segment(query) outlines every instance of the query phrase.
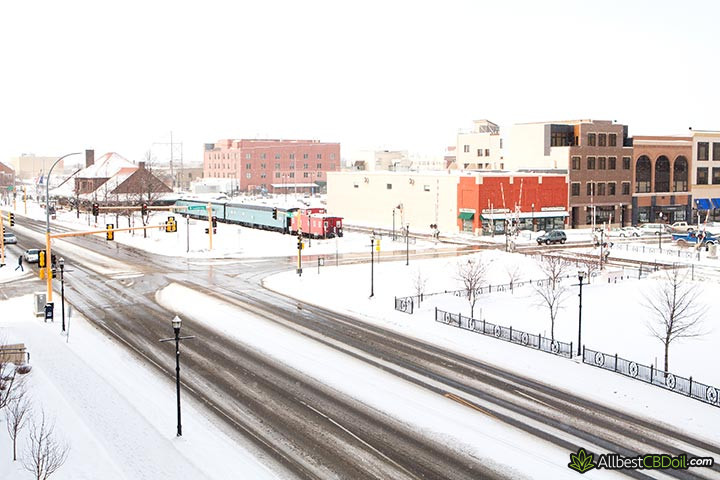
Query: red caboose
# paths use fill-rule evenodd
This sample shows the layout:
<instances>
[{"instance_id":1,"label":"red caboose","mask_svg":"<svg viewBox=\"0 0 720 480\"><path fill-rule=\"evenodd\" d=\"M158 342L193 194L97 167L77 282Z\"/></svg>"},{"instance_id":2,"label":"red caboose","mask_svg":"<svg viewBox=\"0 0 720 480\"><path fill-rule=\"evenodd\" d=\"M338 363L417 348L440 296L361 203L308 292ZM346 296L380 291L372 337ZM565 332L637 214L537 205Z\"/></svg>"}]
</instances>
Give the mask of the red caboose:
<instances>
[{"instance_id":1,"label":"red caboose","mask_svg":"<svg viewBox=\"0 0 720 480\"><path fill-rule=\"evenodd\" d=\"M332 238L336 236L343 237L342 224L342 217L332 216L327 214L325 208L310 208L308 209L300 210L292 217L291 228L291 233L296 234L300 228L303 236L315 238Z\"/></svg>"}]
</instances>

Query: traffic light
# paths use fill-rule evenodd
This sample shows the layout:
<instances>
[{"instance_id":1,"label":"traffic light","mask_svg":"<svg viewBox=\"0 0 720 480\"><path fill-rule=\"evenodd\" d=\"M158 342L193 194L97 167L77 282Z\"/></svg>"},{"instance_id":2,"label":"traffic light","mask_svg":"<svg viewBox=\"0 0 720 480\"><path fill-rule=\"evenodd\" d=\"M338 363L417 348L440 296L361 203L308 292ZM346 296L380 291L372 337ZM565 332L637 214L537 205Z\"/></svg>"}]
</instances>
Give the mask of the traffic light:
<instances>
[{"instance_id":1,"label":"traffic light","mask_svg":"<svg viewBox=\"0 0 720 480\"><path fill-rule=\"evenodd\" d=\"M38 265L41 269L42 268L46 267L46 251L44 250L40 250L38 254Z\"/></svg>"},{"instance_id":2,"label":"traffic light","mask_svg":"<svg viewBox=\"0 0 720 480\"><path fill-rule=\"evenodd\" d=\"M15 217L14 213L9 213L9 223L11 227L15 225Z\"/></svg>"},{"instance_id":3,"label":"traffic light","mask_svg":"<svg viewBox=\"0 0 720 480\"><path fill-rule=\"evenodd\" d=\"M216 216L212 216L211 220L214 231L217 226L217 218Z\"/></svg>"},{"instance_id":4,"label":"traffic light","mask_svg":"<svg viewBox=\"0 0 720 480\"><path fill-rule=\"evenodd\" d=\"M99 216L99 204L97 203L93 203L92 206L92 213L95 217Z\"/></svg>"},{"instance_id":5,"label":"traffic light","mask_svg":"<svg viewBox=\"0 0 720 480\"><path fill-rule=\"evenodd\" d=\"M297 245L298 250L302 250L304 246L303 245L302 238L300 237L298 237L297 242L298 242Z\"/></svg>"},{"instance_id":6,"label":"traffic light","mask_svg":"<svg viewBox=\"0 0 720 480\"><path fill-rule=\"evenodd\" d=\"M431 224L430 227L432 229L437 229L437 224Z\"/></svg>"},{"instance_id":7,"label":"traffic light","mask_svg":"<svg viewBox=\"0 0 720 480\"><path fill-rule=\"evenodd\" d=\"M141 215L143 216L147 216L148 211L148 207L147 203L142 203L141 208Z\"/></svg>"},{"instance_id":8,"label":"traffic light","mask_svg":"<svg viewBox=\"0 0 720 480\"><path fill-rule=\"evenodd\" d=\"M278 214L278 210L277 208L273 208L272 214L272 218L275 220L277 220Z\"/></svg>"},{"instance_id":9,"label":"traffic light","mask_svg":"<svg viewBox=\"0 0 720 480\"><path fill-rule=\"evenodd\" d=\"M107 233L106 234L106 239L109 241L113 241L114 239L114 234L113 227L114 229L114 224L106 224Z\"/></svg>"},{"instance_id":10,"label":"traffic light","mask_svg":"<svg viewBox=\"0 0 720 480\"><path fill-rule=\"evenodd\" d=\"M174 216L170 216L167 220L166 227L166 232L170 233L178 231L177 230L177 224Z\"/></svg>"}]
</instances>

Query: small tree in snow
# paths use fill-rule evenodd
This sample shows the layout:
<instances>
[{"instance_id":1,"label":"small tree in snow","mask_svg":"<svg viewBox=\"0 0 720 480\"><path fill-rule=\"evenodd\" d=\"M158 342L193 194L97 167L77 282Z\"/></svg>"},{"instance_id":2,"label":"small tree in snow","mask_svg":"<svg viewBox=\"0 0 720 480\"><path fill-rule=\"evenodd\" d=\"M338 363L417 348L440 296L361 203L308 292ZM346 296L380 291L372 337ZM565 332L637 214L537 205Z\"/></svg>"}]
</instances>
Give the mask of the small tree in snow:
<instances>
[{"instance_id":1,"label":"small tree in snow","mask_svg":"<svg viewBox=\"0 0 720 480\"><path fill-rule=\"evenodd\" d=\"M478 290L485 282L486 273L487 267L482 258L476 257L466 259L458 262L457 273L458 279L462 281L468 302L470 303L470 316L473 317L474 309L478 296Z\"/></svg>"},{"instance_id":2,"label":"small tree in snow","mask_svg":"<svg viewBox=\"0 0 720 480\"><path fill-rule=\"evenodd\" d=\"M505 268L508 277L511 293L514 293L514 287L519 281L521 277L521 269L519 265L515 264L507 264Z\"/></svg>"},{"instance_id":3,"label":"small tree in snow","mask_svg":"<svg viewBox=\"0 0 720 480\"><path fill-rule=\"evenodd\" d=\"M46 420L44 411L41 410L41 414L39 422L32 418L29 428L29 436L26 450L22 460L23 467L34 475L37 480L46 480L65 463L69 452L69 445L58 440L54 432L54 422L50 422Z\"/></svg>"},{"instance_id":4,"label":"small tree in snow","mask_svg":"<svg viewBox=\"0 0 720 480\"><path fill-rule=\"evenodd\" d=\"M421 298L425 291L427 282L428 280L426 276L424 276L421 270L417 269L413 277L413 287L416 294L418 298L418 305Z\"/></svg>"},{"instance_id":5,"label":"small tree in snow","mask_svg":"<svg viewBox=\"0 0 720 480\"><path fill-rule=\"evenodd\" d=\"M708 307L699 301L701 292L696 284L687 283L687 272L681 273L679 268L674 268L665 272L665 277L654 292L644 296L644 305L652 314L652 318L647 324L652 335L663 343L664 349L664 371L667 372L669 367L669 351L671 343L676 339L697 337L704 334L701 323L707 311Z\"/></svg>"},{"instance_id":6,"label":"small tree in snow","mask_svg":"<svg viewBox=\"0 0 720 480\"><path fill-rule=\"evenodd\" d=\"M562 283L562 279L569 271L570 267L570 263L558 256L545 255L541 257L539 264L545 278L540 284L534 286L536 292L540 299L540 305L548 308L551 322L551 339L554 340L554 330L555 322L559 309L567 294L567 287Z\"/></svg>"},{"instance_id":7,"label":"small tree in snow","mask_svg":"<svg viewBox=\"0 0 720 480\"><path fill-rule=\"evenodd\" d=\"M6 415L6 424L7 430L11 438L13 446L13 461L17 461L17 437L26 424L28 420L31 410L31 403L24 386L14 389L15 390L7 405L5 413Z\"/></svg>"}]
</instances>

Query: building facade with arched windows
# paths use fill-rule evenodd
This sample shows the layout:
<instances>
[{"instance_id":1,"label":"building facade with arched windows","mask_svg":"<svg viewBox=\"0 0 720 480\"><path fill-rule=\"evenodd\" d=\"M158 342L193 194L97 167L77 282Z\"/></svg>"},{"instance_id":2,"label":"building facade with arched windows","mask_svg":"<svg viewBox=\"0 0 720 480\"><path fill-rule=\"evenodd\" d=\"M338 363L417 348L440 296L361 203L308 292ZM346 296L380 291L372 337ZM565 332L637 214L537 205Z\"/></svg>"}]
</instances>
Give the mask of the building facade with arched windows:
<instances>
[{"instance_id":1,"label":"building facade with arched windows","mask_svg":"<svg viewBox=\"0 0 720 480\"><path fill-rule=\"evenodd\" d=\"M683 136L634 136L632 140L633 148L633 164L632 225L651 222L664 223L673 223L679 221L692 221L692 152L693 142L691 137Z\"/></svg>"}]
</instances>

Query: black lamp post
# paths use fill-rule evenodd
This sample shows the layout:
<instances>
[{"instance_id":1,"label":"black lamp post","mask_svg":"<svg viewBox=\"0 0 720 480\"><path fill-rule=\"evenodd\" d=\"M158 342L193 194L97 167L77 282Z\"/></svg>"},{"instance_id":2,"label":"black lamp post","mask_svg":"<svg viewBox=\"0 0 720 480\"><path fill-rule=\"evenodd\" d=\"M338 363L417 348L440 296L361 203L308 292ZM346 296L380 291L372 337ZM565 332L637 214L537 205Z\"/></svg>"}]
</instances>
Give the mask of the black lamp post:
<instances>
[{"instance_id":1,"label":"black lamp post","mask_svg":"<svg viewBox=\"0 0 720 480\"><path fill-rule=\"evenodd\" d=\"M579 287L579 315L578 334L577 355L580 356L581 354L581 336L582 314L582 291L583 281L585 277L585 272L581 270L578 271Z\"/></svg>"},{"instance_id":2,"label":"black lamp post","mask_svg":"<svg viewBox=\"0 0 720 480\"><path fill-rule=\"evenodd\" d=\"M406 266L409 266L409 222L406 226L406 232L405 230L406 236Z\"/></svg>"},{"instance_id":3,"label":"black lamp post","mask_svg":"<svg viewBox=\"0 0 720 480\"><path fill-rule=\"evenodd\" d=\"M66 332L65 321L65 317L64 294L64 265L65 263L64 258L61 257L58 262L60 268L61 290L61 306L62 312L61 316L62 320L62 332Z\"/></svg>"},{"instance_id":4,"label":"black lamp post","mask_svg":"<svg viewBox=\"0 0 720 480\"><path fill-rule=\"evenodd\" d=\"M536 232L536 225L534 217L534 210L535 206L533 202L531 205L532 213L532 224L533 232Z\"/></svg>"},{"instance_id":5,"label":"black lamp post","mask_svg":"<svg viewBox=\"0 0 720 480\"><path fill-rule=\"evenodd\" d=\"M658 232L659 249L661 252L662 248L662 229ZM661 228L665 228L664 227L662 224L663 215L662 212L659 212L659 217L661 225Z\"/></svg>"},{"instance_id":6,"label":"black lamp post","mask_svg":"<svg viewBox=\"0 0 720 480\"><path fill-rule=\"evenodd\" d=\"M392 214L392 238L394 242L396 240L395 229L395 207L393 207Z\"/></svg>"},{"instance_id":7,"label":"black lamp post","mask_svg":"<svg viewBox=\"0 0 720 480\"><path fill-rule=\"evenodd\" d=\"M182 436L181 416L180 383L180 359L179 342L182 340L196 338L193 336L179 336L180 332L182 320L176 315L172 320L172 326L175 334L174 338L161 339L160 342L175 341L176 349L176 385L177 407L177 437Z\"/></svg>"}]
</instances>

